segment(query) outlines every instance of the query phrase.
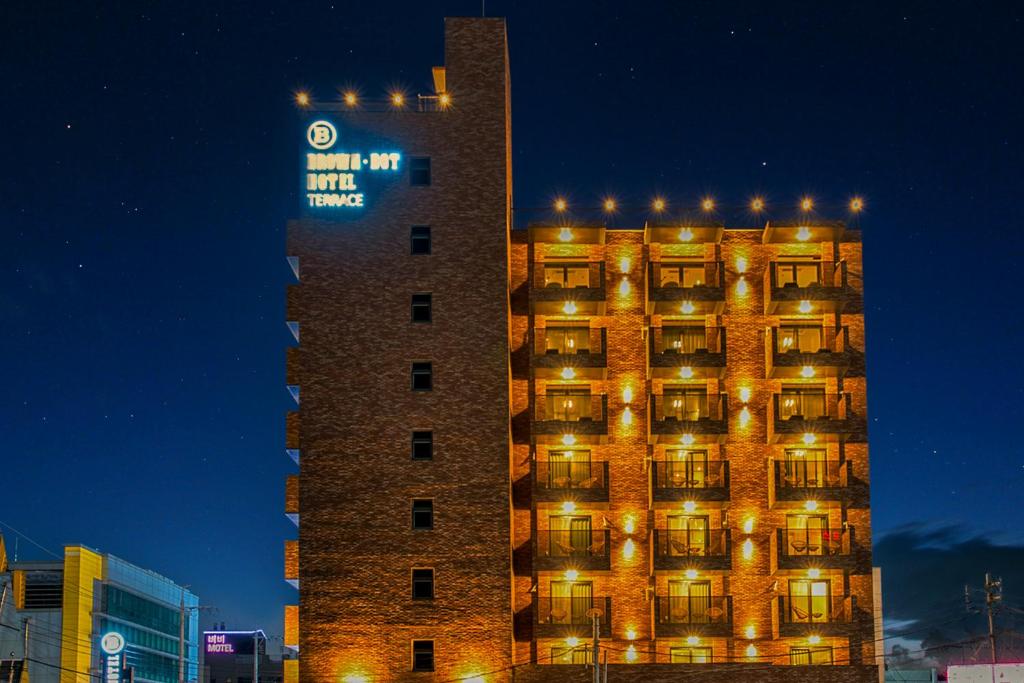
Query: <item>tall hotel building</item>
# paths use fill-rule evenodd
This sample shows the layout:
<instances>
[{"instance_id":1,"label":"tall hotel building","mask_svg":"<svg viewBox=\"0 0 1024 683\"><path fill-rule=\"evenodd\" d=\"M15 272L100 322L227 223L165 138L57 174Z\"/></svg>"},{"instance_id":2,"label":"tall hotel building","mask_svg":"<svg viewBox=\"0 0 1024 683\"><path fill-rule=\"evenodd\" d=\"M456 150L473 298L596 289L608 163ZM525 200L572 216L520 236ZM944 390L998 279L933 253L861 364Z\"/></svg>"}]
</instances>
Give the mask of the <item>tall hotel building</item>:
<instances>
[{"instance_id":1,"label":"tall hotel building","mask_svg":"<svg viewBox=\"0 0 1024 683\"><path fill-rule=\"evenodd\" d=\"M287 418L287 447L300 472L287 482L287 512L298 525L298 540L286 542L286 575L298 589L297 604L286 608L286 642L301 658L287 676L300 681L591 681L595 618L609 681L877 681L880 594L872 573L860 233L806 211L800 220L734 226L652 210L641 224L618 228L553 209L545 221L513 226L508 56L502 19L447 19L445 65L434 69L434 93L374 103L350 97L333 104L308 103L302 122L303 216L288 226L288 256L297 280L287 293L287 320L298 344L287 351L287 383L300 407Z\"/></svg>"}]
</instances>

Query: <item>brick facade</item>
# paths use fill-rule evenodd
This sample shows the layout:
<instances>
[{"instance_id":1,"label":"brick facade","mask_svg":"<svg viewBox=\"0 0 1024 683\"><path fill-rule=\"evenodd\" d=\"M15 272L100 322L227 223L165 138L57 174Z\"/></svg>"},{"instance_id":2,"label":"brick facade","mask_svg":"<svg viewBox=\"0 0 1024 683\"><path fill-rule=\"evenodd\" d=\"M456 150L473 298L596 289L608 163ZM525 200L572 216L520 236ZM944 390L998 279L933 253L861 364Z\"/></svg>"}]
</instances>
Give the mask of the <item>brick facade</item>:
<instances>
[{"instance_id":1,"label":"brick facade","mask_svg":"<svg viewBox=\"0 0 1024 683\"><path fill-rule=\"evenodd\" d=\"M287 352L288 383L301 387L301 408L287 417L287 446L300 461L300 477L288 485L288 514L300 520L298 546L288 544L286 572L300 585L298 611L290 610L289 645L299 646L301 681L460 680L581 681L591 674L579 664L592 629L581 606L599 608L610 680L805 681L877 681L874 646L860 235L829 224L798 234L795 227L738 228L677 223L616 230L578 224L564 214L525 230L512 230L508 69L504 22L494 19L449 19L446 23L446 79L453 106L444 112L334 112L346 130L369 131L411 156L432 158L431 186L398 185L380 194L362 218L329 222L310 216L288 224L288 255L298 257L300 282L288 291L288 320L300 323L301 344ZM435 672L411 672L411 641L435 641ZM412 600L410 582L413 568L434 569L435 599ZM435 518L430 532L410 529L411 500L432 499ZM413 430L433 430L435 451L431 462L409 458ZM410 323L410 296L419 291L432 293L432 323ZM419 360L433 363L433 391L410 391L410 366ZM409 232L412 225L432 226L431 255L409 255ZM818 271L817 282L786 284L781 263ZM802 350L781 354L785 325L803 328ZM683 325L708 341L668 343ZM802 666L805 651L806 647L833 666ZM678 283L663 274L682 264L691 269ZM548 271L558 263L567 280L555 285ZM705 664L670 663L683 656L711 659Z\"/></svg>"}]
</instances>

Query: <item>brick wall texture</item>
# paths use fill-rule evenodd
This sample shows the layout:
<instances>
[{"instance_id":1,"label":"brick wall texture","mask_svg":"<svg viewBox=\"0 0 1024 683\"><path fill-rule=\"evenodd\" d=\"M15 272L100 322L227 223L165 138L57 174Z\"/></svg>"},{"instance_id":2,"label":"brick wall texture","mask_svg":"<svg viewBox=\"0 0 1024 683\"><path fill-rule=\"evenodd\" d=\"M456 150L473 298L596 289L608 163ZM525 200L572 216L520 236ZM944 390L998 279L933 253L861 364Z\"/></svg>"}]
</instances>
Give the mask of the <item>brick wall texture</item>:
<instances>
[{"instance_id":1,"label":"brick wall texture","mask_svg":"<svg viewBox=\"0 0 1024 683\"><path fill-rule=\"evenodd\" d=\"M336 222L308 216L288 225L288 254L299 258L300 280L287 294L287 318L300 324L301 344L287 352L288 381L301 386L301 408L287 417L287 446L301 450L299 484L288 485L289 512L300 512L298 547L288 545L287 571L300 577L297 636L300 681L446 681L478 676L487 681L584 681L592 674L564 651L591 636L587 624L540 624L538 607L568 580L590 584L594 596L611 598L611 613L602 615L610 681L877 681L873 620L860 235L831 229L805 242L757 228L698 231L699 238L683 242L665 231L577 229L566 243L544 230L510 230L511 172L508 63L503 20L450 18L446 23L446 75L454 106L445 112L336 112L340 134L363 132L393 144L405 157L430 156L433 184L414 188L402 180L376 191L363 215ZM697 447L730 466L727 496L655 500L651 468L680 446L680 436L657 436L647 398L679 385L727 395L727 428L722 435L695 434ZM795 445L771 423L773 395L794 386L823 387L829 396L846 395L843 429L816 423L815 447L850 469L842 487L797 492L777 490L773 464ZM562 445L559 434L545 435L535 419L548 391L571 385L588 389L596 402L607 401L606 429L580 425L573 449L608 467L607 493L546 490L542 501L536 473ZM847 364L818 362L814 377L769 377L771 328L791 319L848 332ZM691 378L651 370L649 334L681 320L726 330L726 365ZM696 314L651 307L650 265L684 259L724 264L723 300ZM849 287L836 295L812 293L813 311L766 314L775 303L765 275L774 259L845 260ZM654 534L683 513L700 515L731 534L723 569L699 557L670 569L655 568ZM588 327L607 341L607 363L570 380L539 370L537 348L546 328L566 323ZM604 263L603 301L571 317L538 304L545 262ZM655 601L689 580L708 581L713 595L731 597L732 622L668 630L656 620ZM608 531L607 567L547 556L538 536L557 523L567 501L590 522L596 538ZM848 553L791 560L781 556L788 516L808 513L806 500L849 540ZM826 625L785 625L778 602L788 595L790 580L822 580L842 611ZM411 672L411 642L420 639L435 641L435 672ZM434 530L411 530L410 502L421 497L434 500ZM410 580L414 567L435 571L435 599L412 600ZM790 665L793 647L831 648L832 666ZM433 430L436 453L430 462L410 459L411 431ZM430 324L410 323L411 294L431 292L434 318ZM410 366L419 360L433 363L433 391L410 391ZM412 225L432 226L432 254L410 256L409 236ZM671 664L674 648L708 648L710 664Z\"/></svg>"}]
</instances>

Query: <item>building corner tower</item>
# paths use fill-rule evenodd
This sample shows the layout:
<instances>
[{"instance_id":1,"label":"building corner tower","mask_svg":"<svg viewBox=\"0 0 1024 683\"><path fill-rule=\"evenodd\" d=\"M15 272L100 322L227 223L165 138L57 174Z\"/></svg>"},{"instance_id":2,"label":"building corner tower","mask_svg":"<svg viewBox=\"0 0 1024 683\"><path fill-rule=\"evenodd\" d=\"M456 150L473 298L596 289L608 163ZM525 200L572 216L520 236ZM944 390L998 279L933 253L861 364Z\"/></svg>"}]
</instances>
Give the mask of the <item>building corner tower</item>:
<instances>
[{"instance_id":1,"label":"building corner tower","mask_svg":"<svg viewBox=\"0 0 1024 683\"><path fill-rule=\"evenodd\" d=\"M503 19L446 19L444 67L434 68L435 91L428 96L393 93L388 101L348 100L335 105L311 105L304 122L304 214L288 224L288 256L298 282L287 292L287 319L298 344L287 351L287 384L300 407L287 418L287 447L300 469L287 485L288 513L298 523L298 544L286 543L286 575L299 590L298 605L286 608L286 645L300 651L300 665L288 675L303 681L398 680L412 671L432 671L440 679L462 678L511 664L511 560L509 482L508 252L511 187L508 58Z\"/></svg>"}]
</instances>

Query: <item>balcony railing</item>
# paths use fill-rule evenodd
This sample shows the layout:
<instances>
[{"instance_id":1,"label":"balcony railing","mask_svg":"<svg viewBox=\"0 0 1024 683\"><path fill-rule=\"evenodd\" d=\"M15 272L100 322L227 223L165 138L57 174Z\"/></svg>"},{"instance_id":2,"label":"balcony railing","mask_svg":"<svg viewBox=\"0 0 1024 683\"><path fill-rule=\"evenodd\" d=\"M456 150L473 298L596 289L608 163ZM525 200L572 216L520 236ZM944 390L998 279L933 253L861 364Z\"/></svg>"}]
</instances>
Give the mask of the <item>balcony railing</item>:
<instances>
[{"instance_id":1,"label":"balcony railing","mask_svg":"<svg viewBox=\"0 0 1024 683\"><path fill-rule=\"evenodd\" d=\"M651 394L649 400L650 431L652 435L673 436L684 434L719 436L728 434L728 413L727 396L723 393L715 395L667 392L661 395Z\"/></svg>"},{"instance_id":2,"label":"balcony railing","mask_svg":"<svg viewBox=\"0 0 1024 683\"><path fill-rule=\"evenodd\" d=\"M578 569L588 569L595 570L608 569L610 565L610 530L558 530L556 531L539 531L535 533L536 541L536 562L538 570L558 570L568 566Z\"/></svg>"},{"instance_id":3,"label":"balcony railing","mask_svg":"<svg viewBox=\"0 0 1024 683\"><path fill-rule=\"evenodd\" d=\"M825 529L783 528L777 529L773 543L777 556L776 561L778 569L828 568L852 568L856 561L854 550L854 530L851 525L843 529Z\"/></svg>"},{"instance_id":4,"label":"balcony railing","mask_svg":"<svg viewBox=\"0 0 1024 683\"><path fill-rule=\"evenodd\" d=\"M652 551L654 555L654 568L667 570L692 568L699 569L728 569L731 565L731 535L729 529L711 528L706 530L682 529L656 529L652 531Z\"/></svg>"},{"instance_id":5,"label":"balcony railing","mask_svg":"<svg viewBox=\"0 0 1024 683\"><path fill-rule=\"evenodd\" d=\"M556 328L538 329L535 335L532 363L538 378L557 379L564 378L563 373L566 368L572 368L572 378L603 378L607 362L606 328Z\"/></svg>"},{"instance_id":6,"label":"balcony railing","mask_svg":"<svg viewBox=\"0 0 1024 683\"><path fill-rule=\"evenodd\" d=\"M826 596L776 596L775 620L777 627L775 637L799 637L811 634L827 636L842 635L855 620L855 596Z\"/></svg>"},{"instance_id":7,"label":"balcony railing","mask_svg":"<svg viewBox=\"0 0 1024 683\"><path fill-rule=\"evenodd\" d=\"M574 461L540 461L535 463L535 495L538 501L551 502L561 501L569 497L576 501L599 502L608 501L608 479L609 467L608 462Z\"/></svg>"},{"instance_id":8,"label":"balcony railing","mask_svg":"<svg viewBox=\"0 0 1024 683\"><path fill-rule=\"evenodd\" d=\"M729 463L724 460L693 459L652 461L651 468L653 498L657 502L673 502L683 500L727 500L729 496Z\"/></svg>"},{"instance_id":9,"label":"balcony railing","mask_svg":"<svg viewBox=\"0 0 1024 683\"><path fill-rule=\"evenodd\" d=\"M559 436L565 434L571 434L582 442L589 441L588 437L598 437L608 434L607 415L607 396L594 394L546 394L537 396L535 400L533 434L537 436Z\"/></svg>"},{"instance_id":10,"label":"balcony railing","mask_svg":"<svg viewBox=\"0 0 1024 683\"><path fill-rule=\"evenodd\" d=\"M649 357L653 375L657 377L678 377L678 368L691 367L693 377L722 377L726 363L726 331L724 327L678 327L656 327L649 330Z\"/></svg>"},{"instance_id":11,"label":"balcony railing","mask_svg":"<svg viewBox=\"0 0 1024 683\"><path fill-rule=\"evenodd\" d=\"M598 596L590 597L566 597L534 596L533 600L536 632L535 637L563 637L576 634L582 635L591 633L592 617L588 614L593 608L601 611L600 623L602 635L610 637L612 610L611 598Z\"/></svg>"},{"instance_id":12,"label":"balcony railing","mask_svg":"<svg viewBox=\"0 0 1024 683\"><path fill-rule=\"evenodd\" d=\"M699 635L728 637L732 635L732 596L658 596L655 600L655 636L660 638Z\"/></svg>"},{"instance_id":13,"label":"balcony railing","mask_svg":"<svg viewBox=\"0 0 1024 683\"><path fill-rule=\"evenodd\" d=\"M809 457L773 462L773 470L774 496L776 500L804 500L810 497L829 500L842 498L849 484L849 461L818 459Z\"/></svg>"},{"instance_id":14,"label":"balcony railing","mask_svg":"<svg viewBox=\"0 0 1024 683\"><path fill-rule=\"evenodd\" d=\"M850 408L851 397L849 393L833 394L812 391L775 393L769 405L770 438L774 441L799 441L805 434L814 434L815 438L823 436L832 440L854 436L862 437L866 435L866 424L863 419L853 414Z\"/></svg>"},{"instance_id":15,"label":"balcony railing","mask_svg":"<svg viewBox=\"0 0 1024 683\"><path fill-rule=\"evenodd\" d=\"M648 314L700 314L719 313L724 309L725 294L724 275L725 270L723 261L709 261L705 262L653 262L649 264L647 274Z\"/></svg>"},{"instance_id":16,"label":"balcony railing","mask_svg":"<svg viewBox=\"0 0 1024 683\"><path fill-rule=\"evenodd\" d=\"M766 360L768 377L804 377L805 368L812 368L815 377L837 377L845 374L851 364L847 327L836 329L811 326L785 326L770 328L766 334Z\"/></svg>"},{"instance_id":17,"label":"balcony railing","mask_svg":"<svg viewBox=\"0 0 1024 683\"><path fill-rule=\"evenodd\" d=\"M770 263L765 272L765 290L766 314L818 313L840 311L854 294L847 281L847 265L845 261L793 260L781 260ZM807 311L801 302L806 302L811 305Z\"/></svg>"}]
</instances>

